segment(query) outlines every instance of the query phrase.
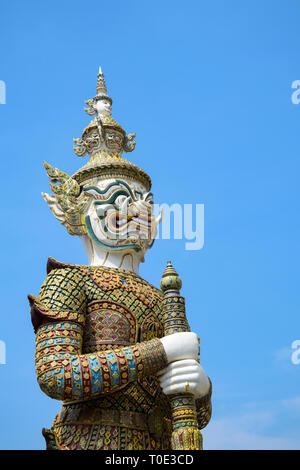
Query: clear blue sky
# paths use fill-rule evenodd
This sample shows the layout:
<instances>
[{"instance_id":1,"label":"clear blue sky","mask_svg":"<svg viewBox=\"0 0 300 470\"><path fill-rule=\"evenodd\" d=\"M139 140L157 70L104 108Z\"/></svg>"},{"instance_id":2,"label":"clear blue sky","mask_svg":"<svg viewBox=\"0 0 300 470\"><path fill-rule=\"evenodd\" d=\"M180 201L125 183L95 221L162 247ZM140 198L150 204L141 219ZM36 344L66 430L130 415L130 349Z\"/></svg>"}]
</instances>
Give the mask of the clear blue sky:
<instances>
[{"instance_id":1,"label":"clear blue sky","mask_svg":"<svg viewBox=\"0 0 300 470\"><path fill-rule=\"evenodd\" d=\"M192 328L201 336L201 360L214 385L212 422L204 432L205 447L218 449L261 448L300 449L300 367L291 363L291 343L300 337L299 307L300 224L299 219L300 107L291 103L292 81L300 79L299 38L300 3L296 0L198 1L80 1L3 1L0 12L1 24L0 39L2 48L0 74L7 87L7 104L0 105L1 193L1 299L0 339L7 343L7 365L0 365L0 449L44 449L41 427L50 426L61 405L42 394L36 382L34 371L34 339L26 296L30 292L36 295L44 279L47 257L52 256L61 261L86 264L79 240L68 235L51 214L40 193L48 190L48 181L42 164L43 159L70 174L84 163L73 154L73 137L78 137L90 118L83 112L84 100L94 95L98 64L102 65L113 102L113 115L127 131L137 133L137 146L130 158L151 175L156 202L205 204L205 245L201 251L185 251L185 240L156 241L140 271L144 278L158 286L167 259L171 260L181 276Z\"/></svg>"}]
</instances>

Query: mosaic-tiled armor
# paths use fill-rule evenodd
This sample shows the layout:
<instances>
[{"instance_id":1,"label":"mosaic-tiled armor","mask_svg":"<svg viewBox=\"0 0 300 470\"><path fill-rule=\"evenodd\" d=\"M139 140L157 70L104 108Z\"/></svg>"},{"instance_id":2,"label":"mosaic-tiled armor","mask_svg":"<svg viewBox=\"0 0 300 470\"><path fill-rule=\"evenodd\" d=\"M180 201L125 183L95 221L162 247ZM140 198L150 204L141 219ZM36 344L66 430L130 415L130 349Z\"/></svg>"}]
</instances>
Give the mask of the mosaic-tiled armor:
<instances>
[{"instance_id":1,"label":"mosaic-tiled armor","mask_svg":"<svg viewBox=\"0 0 300 470\"><path fill-rule=\"evenodd\" d=\"M197 346L186 356L197 379L196 384L187 382L184 391L195 386L189 398L178 394L178 403L185 406L174 413L175 402L167 397L169 367L176 362L176 367L184 367L180 350L189 350L190 344L176 343L177 352L172 357L173 345L166 339L173 330L167 330L164 320L164 294L137 275L139 263L144 261L144 255L153 243L161 216L154 217L150 177L141 169L121 156L122 152L130 152L135 148L134 134L127 135L120 125L110 116L112 100L107 94L104 76L99 69L96 97L88 101L87 114L96 116L83 132L82 139L75 139L75 151L78 156L89 154L91 160L71 176L45 163L54 195L42 194L53 213L70 234L80 236L87 254L89 266L63 264L49 257L47 268L47 277L42 286L38 297L29 296L33 326L36 333L36 370L38 382L43 392L52 398L63 401L63 405L50 430L43 430L48 449L171 449L172 418L184 412L187 420L176 423L190 432L190 408L185 404L190 402L193 408L195 433L207 424L211 415L209 380L197 362L198 346L196 333L176 333L187 335ZM172 305L168 304L166 312L173 317ZM170 276L163 281L166 288L169 284ZM181 301L174 297L169 302Z\"/></svg>"},{"instance_id":2,"label":"mosaic-tiled armor","mask_svg":"<svg viewBox=\"0 0 300 470\"><path fill-rule=\"evenodd\" d=\"M40 387L49 396L63 401L63 407L53 424L51 431L43 430L49 448L74 449L170 449L171 417L168 399L162 392L155 374L167 365L164 349L158 338L164 335L161 319L162 293L137 275L125 270L100 267L65 265L50 258L48 262L48 275L41 288L38 298L29 296L32 307L32 320L36 333L36 372ZM207 425L211 415L210 394L197 401L197 407L200 429Z\"/></svg>"}]
</instances>

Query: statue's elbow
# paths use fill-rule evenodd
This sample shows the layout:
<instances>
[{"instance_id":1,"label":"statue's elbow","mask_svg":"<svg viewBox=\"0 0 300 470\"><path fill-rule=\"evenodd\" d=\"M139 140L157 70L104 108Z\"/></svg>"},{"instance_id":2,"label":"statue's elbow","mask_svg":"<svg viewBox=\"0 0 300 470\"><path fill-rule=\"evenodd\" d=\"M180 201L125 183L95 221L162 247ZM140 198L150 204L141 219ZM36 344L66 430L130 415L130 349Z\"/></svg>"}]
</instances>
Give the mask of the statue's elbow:
<instances>
[{"instance_id":1,"label":"statue's elbow","mask_svg":"<svg viewBox=\"0 0 300 470\"><path fill-rule=\"evenodd\" d=\"M60 400L64 400L63 391L58 388L57 385L57 381L55 375L54 375L49 378L38 378L38 383L40 387L41 390L49 397L53 399Z\"/></svg>"}]
</instances>

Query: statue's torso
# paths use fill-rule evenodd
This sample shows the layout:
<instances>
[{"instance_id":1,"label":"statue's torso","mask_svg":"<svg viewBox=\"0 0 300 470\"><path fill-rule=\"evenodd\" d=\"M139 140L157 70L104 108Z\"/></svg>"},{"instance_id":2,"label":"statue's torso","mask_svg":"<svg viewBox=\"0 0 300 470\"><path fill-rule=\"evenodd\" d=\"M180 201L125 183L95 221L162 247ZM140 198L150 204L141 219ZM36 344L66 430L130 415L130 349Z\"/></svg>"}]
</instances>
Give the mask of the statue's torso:
<instances>
[{"instance_id":1,"label":"statue's torso","mask_svg":"<svg viewBox=\"0 0 300 470\"><path fill-rule=\"evenodd\" d=\"M70 302L76 299L77 305L81 303L85 318L82 339L82 354L110 350L163 336L163 327L161 323L161 309L162 293L137 275L124 270L98 267L76 266L57 271L57 279L58 299L60 289L62 294L68 289ZM114 393L107 393L88 401L64 403L61 413L56 417L53 428L61 444L67 448L101 449L134 448L146 449L167 448L169 444L170 418L169 402L162 393L156 377L148 377L130 383ZM104 380L115 380L112 376L104 371ZM73 271L68 273L68 282L63 277L69 268ZM48 295L44 291L42 296Z\"/></svg>"}]
</instances>

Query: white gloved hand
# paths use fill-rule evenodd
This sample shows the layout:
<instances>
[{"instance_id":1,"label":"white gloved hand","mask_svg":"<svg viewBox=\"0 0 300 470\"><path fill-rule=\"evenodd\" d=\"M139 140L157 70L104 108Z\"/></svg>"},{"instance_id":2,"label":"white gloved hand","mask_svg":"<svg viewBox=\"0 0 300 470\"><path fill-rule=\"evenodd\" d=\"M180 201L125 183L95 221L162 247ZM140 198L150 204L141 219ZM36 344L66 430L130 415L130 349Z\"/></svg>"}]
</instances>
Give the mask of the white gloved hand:
<instances>
[{"instance_id":1,"label":"white gloved hand","mask_svg":"<svg viewBox=\"0 0 300 470\"><path fill-rule=\"evenodd\" d=\"M176 333L160 338L166 353L168 363L184 359L192 359L196 360L199 354L199 349L198 338L196 333L190 332L179 332L181 333Z\"/></svg>"},{"instance_id":2,"label":"white gloved hand","mask_svg":"<svg viewBox=\"0 0 300 470\"><path fill-rule=\"evenodd\" d=\"M186 359L174 362L170 364L164 369L157 374L163 392L167 395L181 393L192 393L195 398L200 398L207 394L210 388L210 382L202 366L194 359ZM186 386L188 382L188 388Z\"/></svg>"}]
</instances>

